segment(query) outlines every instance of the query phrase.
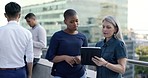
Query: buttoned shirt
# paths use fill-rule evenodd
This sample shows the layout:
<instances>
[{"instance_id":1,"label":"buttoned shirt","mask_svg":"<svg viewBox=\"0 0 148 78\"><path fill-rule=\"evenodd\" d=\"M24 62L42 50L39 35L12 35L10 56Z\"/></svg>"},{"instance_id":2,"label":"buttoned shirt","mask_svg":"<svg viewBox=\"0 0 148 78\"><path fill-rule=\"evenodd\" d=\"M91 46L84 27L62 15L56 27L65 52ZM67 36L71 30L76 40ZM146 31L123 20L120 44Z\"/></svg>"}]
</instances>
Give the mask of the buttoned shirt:
<instances>
[{"instance_id":1,"label":"buttoned shirt","mask_svg":"<svg viewBox=\"0 0 148 78\"><path fill-rule=\"evenodd\" d=\"M30 30L32 34L33 38L33 46L34 58L40 58L42 54L42 48L45 48L47 43L46 38L46 31L45 30L41 25L37 24L36 26L31 29Z\"/></svg>"},{"instance_id":2,"label":"buttoned shirt","mask_svg":"<svg viewBox=\"0 0 148 78\"><path fill-rule=\"evenodd\" d=\"M33 62L33 44L31 32L19 25L17 21L10 21L6 24L8 25L2 26L0 28L0 68L14 68L21 67L25 66L24 59L24 54L26 57L26 61L29 62Z\"/></svg>"},{"instance_id":3,"label":"buttoned shirt","mask_svg":"<svg viewBox=\"0 0 148 78\"><path fill-rule=\"evenodd\" d=\"M106 43L105 40L101 41L96 44L97 47L101 47L101 57L103 58L110 63L114 64L118 64L118 59L124 58L128 58L126 57L127 55L126 48L124 42L117 39L113 37L108 41ZM107 68L102 66L98 66L97 69L97 78L122 78L120 73L115 72Z\"/></svg>"}]
</instances>

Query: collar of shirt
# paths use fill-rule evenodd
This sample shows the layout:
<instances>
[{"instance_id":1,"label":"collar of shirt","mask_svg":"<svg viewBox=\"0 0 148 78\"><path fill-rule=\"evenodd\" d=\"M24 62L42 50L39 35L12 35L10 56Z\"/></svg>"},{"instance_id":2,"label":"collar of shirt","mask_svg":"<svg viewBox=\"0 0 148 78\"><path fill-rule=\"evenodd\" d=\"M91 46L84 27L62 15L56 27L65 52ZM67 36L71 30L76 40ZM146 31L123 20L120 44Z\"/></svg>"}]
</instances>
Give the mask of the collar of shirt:
<instances>
[{"instance_id":1,"label":"collar of shirt","mask_svg":"<svg viewBox=\"0 0 148 78\"><path fill-rule=\"evenodd\" d=\"M9 21L8 24L13 23L19 24L18 23L17 21L16 21Z\"/></svg>"},{"instance_id":2,"label":"collar of shirt","mask_svg":"<svg viewBox=\"0 0 148 78\"><path fill-rule=\"evenodd\" d=\"M106 42L105 41L104 39L104 46L108 46L114 42L115 38L113 36L111 39Z\"/></svg>"},{"instance_id":3,"label":"collar of shirt","mask_svg":"<svg viewBox=\"0 0 148 78\"><path fill-rule=\"evenodd\" d=\"M41 25L38 24L32 28L32 30L38 27L39 26Z\"/></svg>"}]
</instances>

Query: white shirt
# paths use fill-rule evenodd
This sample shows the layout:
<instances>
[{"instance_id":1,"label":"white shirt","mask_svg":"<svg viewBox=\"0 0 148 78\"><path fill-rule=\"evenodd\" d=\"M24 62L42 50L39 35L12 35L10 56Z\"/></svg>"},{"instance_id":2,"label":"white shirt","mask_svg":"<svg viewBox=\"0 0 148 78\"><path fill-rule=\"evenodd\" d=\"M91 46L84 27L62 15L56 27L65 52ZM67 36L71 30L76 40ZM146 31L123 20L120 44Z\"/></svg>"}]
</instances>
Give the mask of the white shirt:
<instances>
[{"instance_id":1,"label":"white shirt","mask_svg":"<svg viewBox=\"0 0 148 78\"><path fill-rule=\"evenodd\" d=\"M29 62L33 62L33 45L32 36L30 32L31 31L29 31L18 24L17 21L9 21L7 25L0 27L0 68L12 68L21 67L25 66L24 59L24 55L26 55L26 61Z\"/></svg>"},{"instance_id":2,"label":"white shirt","mask_svg":"<svg viewBox=\"0 0 148 78\"><path fill-rule=\"evenodd\" d=\"M39 24L35 26L35 27L29 30L31 31L33 38L33 46L34 58L40 58L42 54L42 48L45 48L47 43L46 38L47 40L46 36L46 32L44 28L40 25Z\"/></svg>"}]
</instances>

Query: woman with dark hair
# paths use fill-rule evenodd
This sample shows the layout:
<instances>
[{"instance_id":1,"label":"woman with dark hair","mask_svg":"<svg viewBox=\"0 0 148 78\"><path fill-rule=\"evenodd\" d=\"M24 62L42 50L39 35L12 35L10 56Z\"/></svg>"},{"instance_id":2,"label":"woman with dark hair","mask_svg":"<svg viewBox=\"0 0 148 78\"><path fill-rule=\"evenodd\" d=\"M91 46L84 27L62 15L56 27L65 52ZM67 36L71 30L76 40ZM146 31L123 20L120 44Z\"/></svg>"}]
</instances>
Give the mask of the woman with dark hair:
<instances>
[{"instance_id":1,"label":"woman with dark hair","mask_svg":"<svg viewBox=\"0 0 148 78\"><path fill-rule=\"evenodd\" d=\"M87 40L85 36L81 33L77 31L78 27L78 21L79 23L78 17L76 11L72 9L69 9L64 12L64 23L66 24L67 28L63 30L57 32L52 36L48 50L46 55L46 59L53 62L54 63L52 69L52 73L51 73L54 77L55 78L86 78L85 69L86 71L85 66L84 66L79 63L81 63L80 52L80 48L82 47L86 47L87 45Z\"/></svg>"}]
</instances>

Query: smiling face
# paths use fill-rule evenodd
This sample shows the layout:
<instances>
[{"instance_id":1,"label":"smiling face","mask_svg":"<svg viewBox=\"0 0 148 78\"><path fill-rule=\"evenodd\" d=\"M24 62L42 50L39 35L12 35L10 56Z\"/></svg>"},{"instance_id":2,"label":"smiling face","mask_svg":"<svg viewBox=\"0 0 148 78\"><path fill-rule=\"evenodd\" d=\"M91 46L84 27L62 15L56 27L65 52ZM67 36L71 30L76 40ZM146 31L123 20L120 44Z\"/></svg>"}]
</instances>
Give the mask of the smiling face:
<instances>
[{"instance_id":1,"label":"smiling face","mask_svg":"<svg viewBox=\"0 0 148 78\"><path fill-rule=\"evenodd\" d=\"M70 16L65 19L64 22L67 26L67 29L70 31L76 31L78 28L78 16L76 15L72 16Z\"/></svg>"},{"instance_id":2,"label":"smiling face","mask_svg":"<svg viewBox=\"0 0 148 78\"><path fill-rule=\"evenodd\" d=\"M113 25L113 24L105 20L104 20L102 24L102 32L104 37L108 40L113 36L116 31L116 29Z\"/></svg>"}]
</instances>

